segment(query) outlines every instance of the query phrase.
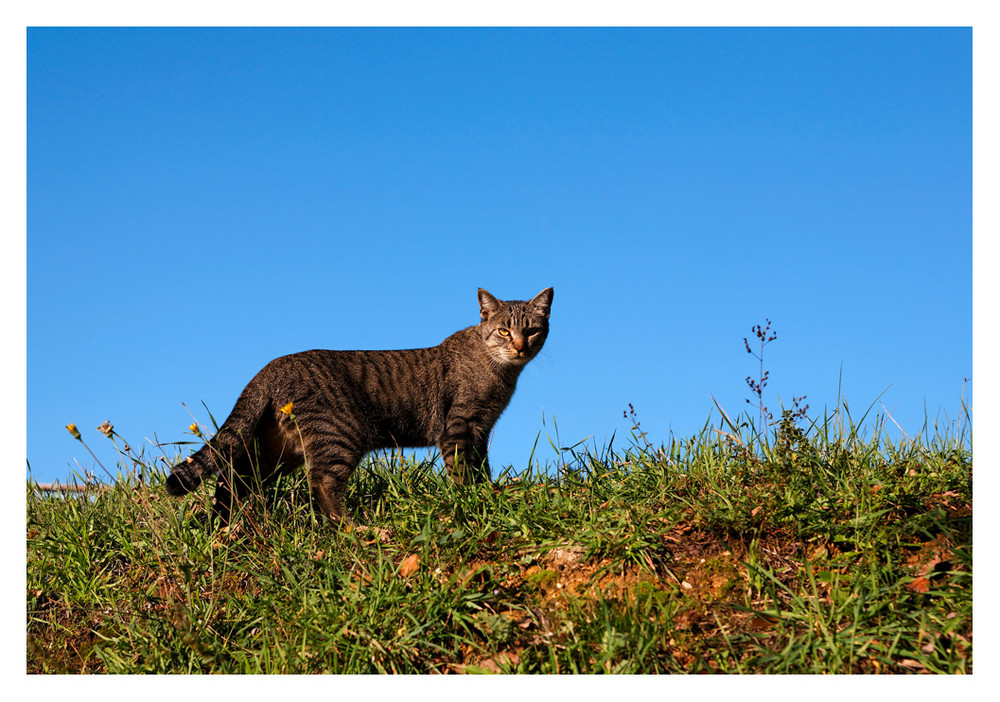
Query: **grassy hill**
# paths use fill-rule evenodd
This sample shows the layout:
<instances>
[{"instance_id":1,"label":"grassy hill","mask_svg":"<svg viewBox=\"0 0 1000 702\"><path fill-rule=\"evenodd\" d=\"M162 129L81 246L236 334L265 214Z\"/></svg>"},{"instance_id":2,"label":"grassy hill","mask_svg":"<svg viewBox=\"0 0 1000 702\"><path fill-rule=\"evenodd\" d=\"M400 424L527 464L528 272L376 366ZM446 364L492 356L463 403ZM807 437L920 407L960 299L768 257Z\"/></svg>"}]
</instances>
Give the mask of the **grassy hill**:
<instances>
[{"instance_id":1,"label":"grassy hill","mask_svg":"<svg viewBox=\"0 0 1000 702\"><path fill-rule=\"evenodd\" d=\"M561 448L549 469L507 470L491 485L457 488L433 464L398 455L370 456L353 477L348 502L356 526L345 533L313 519L304 476L288 477L245 505L240 525L226 532L208 531L203 520L210 507L209 486L184 499L169 498L163 489L163 468L123 448L119 480L64 497L43 496L30 479L27 486L27 671L42 673L598 673L972 673L971 438L955 430L892 443L881 429L881 418L862 433L842 406L833 416L809 424L788 413L759 437L748 418L738 425L725 420L690 438L653 448L637 430L628 449Z\"/></svg>"}]
</instances>

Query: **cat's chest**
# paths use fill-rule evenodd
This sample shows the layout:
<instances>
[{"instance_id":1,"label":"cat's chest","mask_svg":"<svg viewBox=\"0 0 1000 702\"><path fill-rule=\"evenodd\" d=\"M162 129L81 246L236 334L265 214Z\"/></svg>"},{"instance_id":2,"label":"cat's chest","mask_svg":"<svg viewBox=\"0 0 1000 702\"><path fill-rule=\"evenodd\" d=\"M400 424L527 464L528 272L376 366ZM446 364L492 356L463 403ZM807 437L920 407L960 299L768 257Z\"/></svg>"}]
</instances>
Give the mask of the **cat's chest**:
<instances>
[{"instance_id":1,"label":"cat's chest","mask_svg":"<svg viewBox=\"0 0 1000 702\"><path fill-rule=\"evenodd\" d=\"M467 372L455 374L445 382L446 393L453 404L468 405L478 405L485 409L497 407L502 409L512 397L514 390L514 383L492 373L484 372Z\"/></svg>"}]
</instances>

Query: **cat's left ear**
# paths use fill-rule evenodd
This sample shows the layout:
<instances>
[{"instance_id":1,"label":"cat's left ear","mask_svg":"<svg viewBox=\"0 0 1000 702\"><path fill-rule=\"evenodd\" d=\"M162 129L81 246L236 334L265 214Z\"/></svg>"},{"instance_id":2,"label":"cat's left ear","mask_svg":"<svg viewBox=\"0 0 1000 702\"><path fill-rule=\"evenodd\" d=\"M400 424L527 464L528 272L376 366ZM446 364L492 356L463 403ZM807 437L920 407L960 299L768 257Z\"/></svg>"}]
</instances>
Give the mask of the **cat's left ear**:
<instances>
[{"instance_id":1,"label":"cat's left ear","mask_svg":"<svg viewBox=\"0 0 1000 702\"><path fill-rule=\"evenodd\" d=\"M550 316L549 315L554 293L553 288L550 287L543 290L530 301L530 304L535 307L538 311L546 317Z\"/></svg>"},{"instance_id":2,"label":"cat's left ear","mask_svg":"<svg viewBox=\"0 0 1000 702\"><path fill-rule=\"evenodd\" d=\"M485 321L493 314L499 310L500 304L497 299L484 289L480 288L478 291L478 297L482 320Z\"/></svg>"}]
</instances>

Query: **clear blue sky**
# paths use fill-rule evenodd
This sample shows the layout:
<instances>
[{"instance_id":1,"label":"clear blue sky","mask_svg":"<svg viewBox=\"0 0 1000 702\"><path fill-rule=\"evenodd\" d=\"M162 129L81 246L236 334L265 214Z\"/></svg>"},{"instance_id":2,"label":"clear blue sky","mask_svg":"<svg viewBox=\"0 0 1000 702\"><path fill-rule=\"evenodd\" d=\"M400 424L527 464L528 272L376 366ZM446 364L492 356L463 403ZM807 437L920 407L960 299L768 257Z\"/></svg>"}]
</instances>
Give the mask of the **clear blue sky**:
<instances>
[{"instance_id":1,"label":"clear blue sky","mask_svg":"<svg viewBox=\"0 0 1000 702\"><path fill-rule=\"evenodd\" d=\"M621 416L631 402L654 443L697 432L711 415L714 397L732 414L746 410L746 377L758 371L742 342L767 317L779 336L766 350L768 405L806 394L812 416L836 405L838 385L857 414L879 397L907 433L919 432L926 416L958 416L964 378L972 377L972 32L968 29L363 30L29 29L27 44L27 458L38 481L61 479L94 461L63 427L74 421L108 468L117 454L95 427L107 419L132 445L185 440L192 417L208 425L204 402L220 422L253 374L275 356L312 348L400 348L429 346L478 319L477 287L503 298L529 298L548 285L555 288L550 335L543 354L529 365L493 437L492 463L524 468L537 433L558 425L561 442L624 440L631 425ZM539 455L553 459L543 433Z\"/></svg>"}]
</instances>

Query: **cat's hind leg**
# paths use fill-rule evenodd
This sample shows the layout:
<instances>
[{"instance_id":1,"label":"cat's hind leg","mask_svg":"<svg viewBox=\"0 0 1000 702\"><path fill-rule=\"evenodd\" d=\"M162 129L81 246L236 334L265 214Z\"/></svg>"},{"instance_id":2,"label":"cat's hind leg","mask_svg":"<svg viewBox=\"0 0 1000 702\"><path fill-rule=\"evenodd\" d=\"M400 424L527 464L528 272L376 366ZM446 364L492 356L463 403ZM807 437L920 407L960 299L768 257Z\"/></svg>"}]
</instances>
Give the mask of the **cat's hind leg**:
<instances>
[{"instance_id":1,"label":"cat's hind leg","mask_svg":"<svg viewBox=\"0 0 1000 702\"><path fill-rule=\"evenodd\" d=\"M328 438L324 441L319 441L314 437L307 442L306 459L306 466L315 508L321 512L337 526L349 526L351 522L347 514L344 499L349 478L365 453L364 449L339 438Z\"/></svg>"}]
</instances>

